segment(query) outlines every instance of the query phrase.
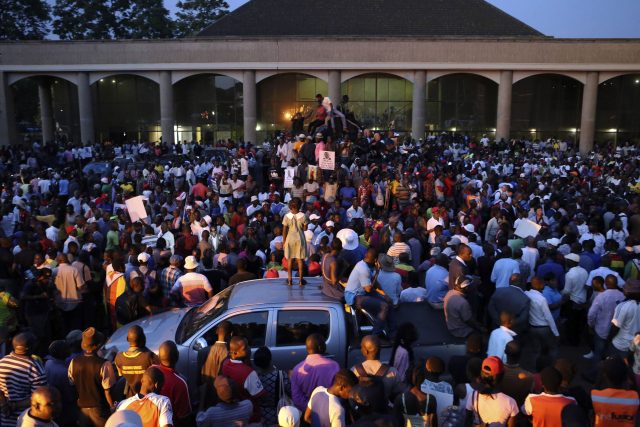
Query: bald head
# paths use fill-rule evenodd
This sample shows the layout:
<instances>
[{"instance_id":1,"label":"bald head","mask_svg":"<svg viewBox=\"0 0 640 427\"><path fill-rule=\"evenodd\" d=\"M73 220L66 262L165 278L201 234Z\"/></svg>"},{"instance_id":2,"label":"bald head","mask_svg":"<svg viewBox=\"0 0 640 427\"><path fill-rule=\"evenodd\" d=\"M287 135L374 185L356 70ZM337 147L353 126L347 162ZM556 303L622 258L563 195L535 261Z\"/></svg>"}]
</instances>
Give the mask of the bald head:
<instances>
[{"instance_id":1,"label":"bald head","mask_svg":"<svg viewBox=\"0 0 640 427\"><path fill-rule=\"evenodd\" d=\"M179 353L176 344L172 341L164 341L160 346L158 352L158 356L161 364L167 367L174 368L179 358Z\"/></svg>"},{"instance_id":2,"label":"bald head","mask_svg":"<svg viewBox=\"0 0 640 427\"><path fill-rule=\"evenodd\" d=\"M133 347L144 347L146 343L146 337L142 328L138 325L134 325L128 329L127 340L129 344Z\"/></svg>"},{"instance_id":3,"label":"bald head","mask_svg":"<svg viewBox=\"0 0 640 427\"><path fill-rule=\"evenodd\" d=\"M315 333L308 336L305 342L306 348L308 354L323 354L325 350L325 339L319 334Z\"/></svg>"},{"instance_id":4,"label":"bald head","mask_svg":"<svg viewBox=\"0 0 640 427\"><path fill-rule=\"evenodd\" d=\"M229 343L230 355L233 360L241 360L247 357L248 353L248 344L247 340L243 337L235 336L231 338Z\"/></svg>"},{"instance_id":5,"label":"bald head","mask_svg":"<svg viewBox=\"0 0 640 427\"><path fill-rule=\"evenodd\" d=\"M61 399L59 391L55 388L43 387L39 387L31 394L31 405L29 413L32 416L48 422L52 421L55 416L60 412L61 407L60 403Z\"/></svg>"},{"instance_id":6,"label":"bald head","mask_svg":"<svg viewBox=\"0 0 640 427\"><path fill-rule=\"evenodd\" d=\"M373 335L368 335L363 338L361 342L361 351L364 357L368 360L376 360L379 354L380 344L379 338Z\"/></svg>"}]
</instances>

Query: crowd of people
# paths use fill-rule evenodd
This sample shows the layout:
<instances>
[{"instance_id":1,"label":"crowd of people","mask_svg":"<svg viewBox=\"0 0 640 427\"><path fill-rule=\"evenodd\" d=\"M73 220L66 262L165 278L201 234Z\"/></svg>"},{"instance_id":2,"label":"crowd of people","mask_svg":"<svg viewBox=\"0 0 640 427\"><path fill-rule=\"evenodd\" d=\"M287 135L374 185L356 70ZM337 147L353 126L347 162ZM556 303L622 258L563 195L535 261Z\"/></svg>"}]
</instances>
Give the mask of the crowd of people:
<instances>
[{"instance_id":1,"label":"crowd of people","mask_svg":"<svg viewBox=\"0 0 640 427\"><path fill-rule=\"evenodd\" d=\"M3 147L0 151L1 194L0 261L0 405L2 426L198 425L207 426L278 425L282 426L557 425L636 426L640 384L640 173L638 152L632 144L602 147L588 155L580 154L574 142L554 139L497 141L458 134L439 134L415 141L392 131L355 130L320 96L317 110L325 108L325 119L312 122L309 133L280 133L259 146L229 140L216 145L227 149L212 159L203 145L185 141L177 144L131 142L80 147L69 143ZM304 278L320 276L322 293L373 316L373 331L361 341L364 363L342 367L325 355L325 337L315 334L306 338L307 356L290 371L274 367L267 346L252 352L247 341L226 322L217 326L218 341L203 351L196 396L175 368L179 355L175 342L167 341L154 353L145 346L145 332L138 326L127 327L130 348L107 361L99 351L109 333L135 320L175 307L199 307L218 291L247 280L273 277L268 286L309 286ZM441 313L452 339L466 344L466 355L416 360L412 350L422 325L395 322L396 307L414 302ZM135 159L102 173L81 172L89 161L115 157ZM145 213L131 221L129 200L141 195ZM391 360L380 361L380 349L391 345ZM171 163L159 160L171 154Z\"/></svg>"}]
</instances>

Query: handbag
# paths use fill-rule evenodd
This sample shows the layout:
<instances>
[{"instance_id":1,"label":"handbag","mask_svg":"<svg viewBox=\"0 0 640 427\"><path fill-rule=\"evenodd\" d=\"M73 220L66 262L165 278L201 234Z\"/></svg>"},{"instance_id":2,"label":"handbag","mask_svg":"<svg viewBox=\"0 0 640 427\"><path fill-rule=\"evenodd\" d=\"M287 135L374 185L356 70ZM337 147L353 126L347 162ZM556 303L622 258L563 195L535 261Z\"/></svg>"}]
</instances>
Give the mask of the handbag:
<instances>
[{"instance_id":1,"label":"handbag","mask_svg":"<svg viewBox=\"0 0 640 427\"><path fill-rule=\"evenodd\" d=\"M285 392L284 381L284 377L283 372L279 369L278 374L279 390L277 406L277 412L275 413L280 413L280 409L286 406L295 406L293 402L289 396Z\"/></svg>"}]
</instances>

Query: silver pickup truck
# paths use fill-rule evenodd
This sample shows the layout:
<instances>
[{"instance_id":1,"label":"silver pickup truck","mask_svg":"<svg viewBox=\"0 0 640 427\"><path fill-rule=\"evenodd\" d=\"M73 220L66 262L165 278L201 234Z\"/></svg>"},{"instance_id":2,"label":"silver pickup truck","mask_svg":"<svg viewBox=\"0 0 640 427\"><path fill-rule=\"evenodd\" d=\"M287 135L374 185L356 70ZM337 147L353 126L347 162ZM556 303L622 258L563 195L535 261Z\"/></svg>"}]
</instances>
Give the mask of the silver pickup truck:
<instances>
[{"instance_id":1,"label":"silver pickup truck","mask_svg":"<svg viewBox=\"0 0 640 427\"><path fill-rule=\"evenodd\" d=\"M162 342L172 339L177 344L180 354L177 370L187 377L190 390L195 391L198 377L198 352L214 343L217 337L215 331L217 324L224 320L229 321L233 326L234 335L246 336L253 350L265 345L270 348L273 356L273 363L281 369L290 369L306 357L305 340L310 333L319 333L326 338L327 357L334 358L341 366L350 367L361 361L360 340L372 330L371 317L365 312L358 312L343 304L322 294L319 289L320 278L308 278L306 287L288 287L284 279L263 279L248 281L231 286L213 297L201 307L176 309L141 319L119 329L112 335L103 348L103 354L112 355L129 347L126 338L128 326L138 324L144 329L147 339L147 347L156 352ZM420 359L430 356L440 356L446 361L454 354L465 354L464 342L451 336L446 329L443 312L434 310L426 303L401 304L394 312L398 324L408 321L414 323L420 335L414 349L415 356ZM384 361L389 359L391 347L385 347L380 358Z\"/></svg>"}]
</instances>

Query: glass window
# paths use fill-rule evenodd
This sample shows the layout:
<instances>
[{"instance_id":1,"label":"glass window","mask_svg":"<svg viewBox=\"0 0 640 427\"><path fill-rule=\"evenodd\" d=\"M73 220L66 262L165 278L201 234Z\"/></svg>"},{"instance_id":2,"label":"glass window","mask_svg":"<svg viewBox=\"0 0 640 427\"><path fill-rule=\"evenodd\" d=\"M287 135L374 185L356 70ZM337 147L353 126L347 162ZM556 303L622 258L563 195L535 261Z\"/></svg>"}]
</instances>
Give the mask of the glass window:
<instances>
[{"instance_id":1,"label":"glass window","mask_svg":"<svg viewBox=\"0 0 640 427\"><path fill-rule=\"evenodd\" d=\"M327 340L330 332L330 316L328 311L320 310L311 311L305 310L282 310L278 312L276 339L276 346L304 346L306 338L311 334L315 333L319 333Z\"/></svg>"},{"instance_id":2,"label":"glass window","mask_svg":"<svg viewBox=\"0 0 640 427\"><path fill-rule=\"evenodd\" d=\"M268 311L259 311L239 314L225 319L232 324L232 335L245 337L248 340L249 346L253 348L265 345L265 341L268 318ZM204 334L204 338L208 345L212 345L217 340L216 325Z\"/></svg>"},{"instance_id":3,"label":"glass window","mask_svg":"<svg viewBox=\"0 0 640 427\"><path fill-rule=\"evenodd\" d=\"M398 131L409 131L411 127L411 117L413 84L400 77L383 74L370 74L368 75L355 77L342 84L342 92L349 96L348 109L354 113L355 117L363 126L374 129L387 129L392 128Z\"/></svg>"}]
</instances>

